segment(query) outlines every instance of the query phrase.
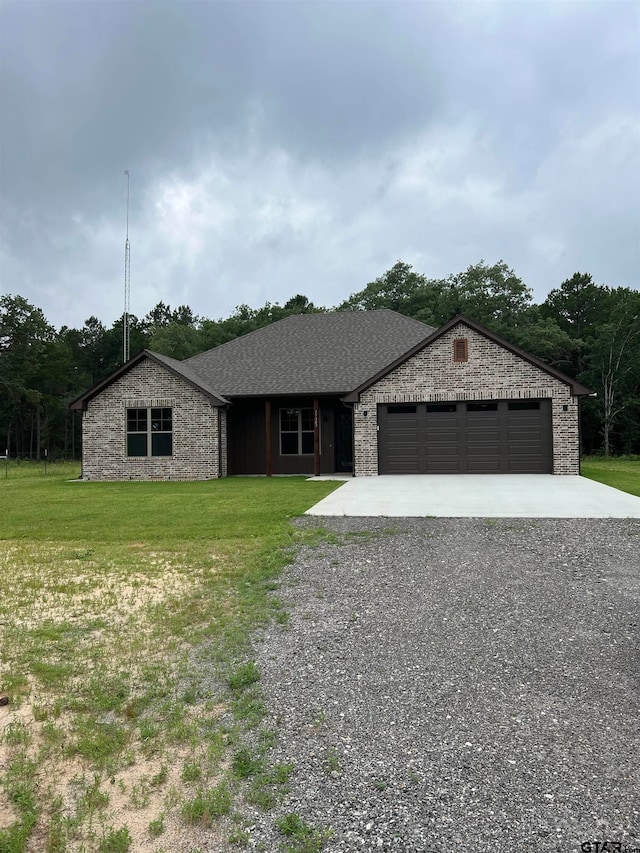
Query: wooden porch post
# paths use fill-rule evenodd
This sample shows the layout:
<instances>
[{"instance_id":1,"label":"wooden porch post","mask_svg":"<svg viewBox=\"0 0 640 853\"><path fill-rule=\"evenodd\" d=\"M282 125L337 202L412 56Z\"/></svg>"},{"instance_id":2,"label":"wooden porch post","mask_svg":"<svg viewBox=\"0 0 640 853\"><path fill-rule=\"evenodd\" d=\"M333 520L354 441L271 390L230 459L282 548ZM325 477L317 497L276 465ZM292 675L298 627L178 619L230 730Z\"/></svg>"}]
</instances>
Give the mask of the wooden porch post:
<instances>
[{"instance_id":1,"label":"wooden porch post","mask_svg":"<svg viewBox=\"0 0 640 853\"><path fill-rule=\"evenodd\" d=\"M320 476L320 411L318 398L314 398L313 402L314 416L314 476Z\"/></svg>"},{"instance_id":2,"label":"wooden porch post","mask_svg":"<svg viewBox=\"0 0 640 853\"><path fill-rule=\"evenodd\" d=\"M265 430L266 464L266 476L271 477L272 475L272 452L271 429L271 402L268 398L265 402Z\"/></svg>"}]
</instances>

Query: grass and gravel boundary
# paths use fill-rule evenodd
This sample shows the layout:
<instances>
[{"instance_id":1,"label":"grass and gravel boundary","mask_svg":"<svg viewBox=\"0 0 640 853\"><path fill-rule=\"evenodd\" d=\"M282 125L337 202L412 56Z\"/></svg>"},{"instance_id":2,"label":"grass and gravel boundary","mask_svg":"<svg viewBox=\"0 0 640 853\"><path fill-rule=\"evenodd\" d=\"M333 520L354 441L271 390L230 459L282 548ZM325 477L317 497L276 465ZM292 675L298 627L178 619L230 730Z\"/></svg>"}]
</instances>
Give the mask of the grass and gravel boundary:
<instances>
[{"instance_id":1,"label":"grass and gravel boundary","mask_svg":"<svg viewBox=\"0 0 640 853\"><path fill-rule=\"evenodd\" d=\"M15 853L34 848L51 853L70 851L192 851L208 849L224 815L227 838L241 845L246 833L237 806L243 799L268 810L286 788L291 768L272 764L268 758L276 735L261 725L264 715L259 672L252 660L250 637L258 626L287 620L277 596L278 576L302 536L288 521L337 487L335 483L309 483L299 478L231 480L203 483L154 483L98 484L68 482L79 473L73 465L39 466L20 465L10 467L8 480L0 482L3 525L0 582L0 694L8 704L0 707L2 783L0 790L0 852ZM282 843L297 850L295 832Z\"/></svg>"}]
</instances>

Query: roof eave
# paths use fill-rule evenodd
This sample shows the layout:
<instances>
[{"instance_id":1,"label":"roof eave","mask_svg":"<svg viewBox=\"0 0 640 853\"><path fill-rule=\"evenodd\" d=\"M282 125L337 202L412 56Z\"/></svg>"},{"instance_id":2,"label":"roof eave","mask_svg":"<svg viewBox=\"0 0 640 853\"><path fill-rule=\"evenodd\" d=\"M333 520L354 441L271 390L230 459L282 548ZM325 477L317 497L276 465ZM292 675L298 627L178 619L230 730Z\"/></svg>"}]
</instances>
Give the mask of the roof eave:
<instances>
[{"instance_id":1,"label":"roof eave","mask_svg":"<svg viewBox=\"0 0 640 853\"><path fill-rule=\"evenodd\" d=\"M230 403L252 400L297 398L303 397L336 398L342 399L349 391L344 389L339 390L300 390L265 392L230 393L226 396Z\"/></svg>"},{"instance_id":2,"label":"roof eave","mask_svg":"<svg viewBox=\"0 0 640 853\"><path fill-rule=\"evenodd\" d=\"M171 373L197 390L207 397L214 406L219 407L223 407L229 405L229 400L222 395L213 393L180 371L164 361L162 357L151 351L145 349L146 356L159 365L163 367Z\"/></svg>"}]
</instances>

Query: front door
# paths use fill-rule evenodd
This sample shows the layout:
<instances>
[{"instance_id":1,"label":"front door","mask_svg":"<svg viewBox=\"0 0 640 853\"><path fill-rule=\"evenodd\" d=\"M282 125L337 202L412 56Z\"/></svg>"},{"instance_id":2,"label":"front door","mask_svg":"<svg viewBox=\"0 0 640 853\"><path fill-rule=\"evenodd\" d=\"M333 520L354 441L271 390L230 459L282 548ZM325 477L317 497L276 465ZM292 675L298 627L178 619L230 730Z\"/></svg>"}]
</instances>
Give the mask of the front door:
<instances>
[{"instance_id":1,"label":"front door","mask_svg":"<svg viewBox=\"0 0 640 853\"><path fill-rule=\"evenodd\" d=\"M335 411L335 472L353 472L353 431L352 410L350 409L342 408Z\"/></svg>"}]
</instances>

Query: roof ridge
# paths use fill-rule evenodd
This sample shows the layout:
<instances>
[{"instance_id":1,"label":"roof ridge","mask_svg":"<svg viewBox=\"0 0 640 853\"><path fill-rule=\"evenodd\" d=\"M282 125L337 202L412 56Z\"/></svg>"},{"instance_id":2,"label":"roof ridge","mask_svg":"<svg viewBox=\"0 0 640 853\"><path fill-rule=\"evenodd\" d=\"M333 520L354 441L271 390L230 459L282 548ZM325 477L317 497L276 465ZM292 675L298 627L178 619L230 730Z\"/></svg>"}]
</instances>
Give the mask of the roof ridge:
<instances>
[{"instance_id":1,"label":"roof ridge","mask_svg":"<svg viewBox=\"0 0 640 853\"><path fill-rule=\"evenodd\" d=\"M421 326L428 330L425 337L430 334L437 328L390 308L369 309L351 309L344 311L337 310L327 311L307 312L289 315L257 328L189 357L180 363L187 364L214 350L219 350L255 335L284 322L296 320L300 318L323 317L345 315L355 316L388 313Z\"/></svg>"}]
</instances>

